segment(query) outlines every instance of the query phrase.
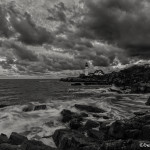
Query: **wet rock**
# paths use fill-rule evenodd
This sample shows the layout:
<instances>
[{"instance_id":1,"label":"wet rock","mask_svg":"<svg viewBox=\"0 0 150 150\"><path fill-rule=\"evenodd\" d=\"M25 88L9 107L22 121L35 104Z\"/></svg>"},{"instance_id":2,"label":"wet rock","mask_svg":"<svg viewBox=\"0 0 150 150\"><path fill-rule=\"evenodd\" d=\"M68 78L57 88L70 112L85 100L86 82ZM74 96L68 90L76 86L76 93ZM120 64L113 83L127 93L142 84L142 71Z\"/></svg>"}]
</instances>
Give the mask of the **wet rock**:
<instances>
[{"instance_id":1,"label":"wet rock","mask_svg":"<svg viewBox=\"0 0 150 150\"><path fill-rule=\"evenodd\" d=\"M81 86L83 84L79 83L72 83L71 86Z\"/></svg>"},{"instance_id":2,"label":"wet rock","mask_svg":"<svg viewBox=\"0 0 150 150\"><path fill-rule=\"evenodd\" d=\"M148 112L144 111L145 112L142 111L138 111L140 112L135 112L133 113L137 116L142 116L146 114Z\"/></svg>"},{"instance_id":3,"label":"wet rock","mask_svg":"<svg viewBox=\"0 0 150 150\"><path fill-rule=\"evenodd\" d=\"M90 129L98 127L100 124L98 122L90 120L88 120L85 125L84 128L86 129Z\"/></svg>"},{"instance_id":4,"label":"wet rock","mask_svg":"<svg viewBox=\"0 0 150 150\"><path fill-rule=\"evenodd\" d=\"M18 146L9 144L7 143L2 143L4 144L0 144L0 150L20 150Z\"/></svg>"},{"instance_id":5,"label":"wet rock","mask_svg":"<svg viewBox=\"0 0 150 150\"><path fill-rule=\"evenodd\" d=\"M0 108L8 107L10 105L2 104L1 103Z\"/></svg>"},{"instance_id":6,"label":"wet rock","mask_svg":"<svg viewBox=\"0 0 150 150\"><path fill-rule=\"evenodd\" d=\"M32 140L27 140L29 141L25 141L21 146L21 150L56 150L56 149L49 146L45 145L40 141Z\"/></svg>"},{"instance_id":7,"label":"wet rock","mask_svg":"<svg viewBox=\"0 0 150 150\"><path fill-rule=\"evenodd\" d=\"M139 139L141 135L141 131L137 129L132 129L134 130L126 130L125 133L125 138L128 139Z\"/></svg>"},{"instance_id":8,"label":"wet rock","mask_svg":"<svg viewBox=\"0 0 150 150\"><path fill-rule=\"evenodd\" d=\"M5 134L1 134L0 137L0 144L5 143L9 142L8 141L8 138Z\"/></svg>"},{"instance_id":9,"label":"wet rock","mask_svg":"<svg viewBox=\"0 0 150 150\"><path fill-rule=\"evenodd\" d=\"M88 130L87 133L88 136L95 139L96 140L97 140L102 143L104 139L104 132L100 131L99 131L92 129L93 130Z\"/></svg>"},{"instance_id":10,"label":"wet rock","mask_svg":"<svg viewBox=\"0 0 150 150\"><path fill-rule=\"evenodd\" d=\"M112 92L116 92L120 94L124 93L123 92L120 88L113 85L111 88L108 89Z\"/></svg>"},{"instance_id":11,"label":"wet rock","mask_svg":"<svg viewBox=\"0 0 150 150\"><path fill-rule=\"evenodd\" d=\"M90 138L84 136L84 135L79 132L71 130L65 129L59 129L54 132L53 136L52 136L55 143L58 148L62 150L76 150L80 148L84 149L82 150L87 150L82 147L97 146L98 146L98 142L97 144L95 141Z\"/></svg>"},{"instance_id":12,"label":"wet rock","mask_svg":"<svg viewBox=\"0 0 150 150\"><path fill-rule=\"evenodd\" d=\"M66 123L67 122L71 121L73 119L77 119L78 121L82 121L83 119L81 115L70 111L71 110L63 109L65 110L61 111L62 118L62 122Z\"/></svg>"},{"instance_id":13,"label":"wet rock","mask_svg":"<svg viewBox=\"0 0 150 150\"><path fill-rule=\"evenodd\" d=\"M139 141L127 140L128 141L122 140L115 140L117 141L112 141L104 142L101 147L102 150L141 150Z\"/></svg>"},{"instance_id":14,"label":"wet rock","mask_svg":"<svg viewBox=\"0 0 150 150\"><path fill-rule=\"evenodd\" d=\"M150 106L150 96L145 104L149 106Z\"/></svg>"},{"instance_id":15,"label":"wet rock","mask_svg":"<svg viewBox=\"0 0 150 150\"><path fill-rule=\"evenodd\" d=\"M45 105L37 105L34 107L34 111L40 110L44 110L48 107Z\"/></svg>"},{"instance_id":16,"label":"wet rock","mask_svg":"<svg viewBox=\"0 0 150 150\"><path fill-rule=\"evenodd\" d=\"M97 107L86 105L75 104L75 108L79 109L80 110L89 112L98 113L104 113L105 111L104 110Z\"/></svg>"},{"instance_id":17,"label":"wet rock","mask_svg":"<svg viewBox=\"0 0 150 150\"><path fill-rule=\"evenodd\" d=\"M142 132L142 138L145 140L150 140L150 125L145 125L144 127L143 125Z\"/></svg>"},{"instance_id":18,"label":"wet rock","mask_svg":"<svg viewBox=\"0 0 150 150\"><path fill-rule=\"evenodd\" d=\"M107 116L103 116L103 119L109 119L109 117Z\"/></svg>"},{"instance_id":19,"label":"wet rock","mask_svg":"<svg viewBox=\"0 0 150 150\"><path fill-rule=\"evenodd\" d=\"M69 124L70 128L73 129L77 130L78 129L82 127L83 126L81 122L76 119L72 119Z\"/></svg>"},{"instance_id":20,"label":"wet rock","mask_svg":"<svg viewBox=\"0 0 150 150\"><path fill-rule=\"evenodd\" d=\"M101 116L97 114L93 114L93 117L98 118L102 117Z\"/></svg>"},{"instance_id":21,"label":"wet rock","mask_svg":"<svg viewBox=\"0 0 150 150\"><path fill-rule=\"evenodd\" d=\"M25 112L29 112L34 110L34 105L33 104L29 104L29 105L24 107L23 110Z\"/></svg>"},{"instance_id":22,"label":"wet rock","mask_svg":"<svg viewBox=\"0 0 150 150\"><path fill-rule=\"evenodd\" d=\"M19 145L23 143L24 141L28 140L27 137L21 135L15 132L11 132L13 133L11 134L9 139L9 143L13 145Z\"/></svg>"},{"instance_id":23,"label":"wet rock","mask_svg":"<svg viewBox=\"0 0 150 150\"><path fill-rule=\"evenodd\" d=\"M123 139L124 137L124 124L120 121L118 120L113 123L112 124L109 129L109 136L110 136L116 139Z\"/></svg>"},{"instance_id":24,"label":"wet rock","mask_svg":"<svg viewBox=\"0 0 150 150\"><path fill-rule=\"evenodd\" d=\"M80 115L83 117L87 117L90 116L86 113L82 112Z\"/></svg>"}]
</instances>

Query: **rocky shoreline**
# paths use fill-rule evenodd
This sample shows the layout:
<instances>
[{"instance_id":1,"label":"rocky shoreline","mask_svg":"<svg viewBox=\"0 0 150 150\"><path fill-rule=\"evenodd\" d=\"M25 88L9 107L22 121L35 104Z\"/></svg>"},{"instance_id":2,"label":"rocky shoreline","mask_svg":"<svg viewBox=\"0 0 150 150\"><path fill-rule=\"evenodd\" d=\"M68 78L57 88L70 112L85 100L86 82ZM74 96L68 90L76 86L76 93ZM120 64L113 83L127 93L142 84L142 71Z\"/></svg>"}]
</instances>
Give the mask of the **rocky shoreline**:
<instances>
[{"instance_id":1,"label":"rocky shoreline","mask_svg":"<svg viewBox=\"0 0 150 150\"><path fill-rule=\"evenodd\" d=\"M150 93L150 66L145 64L146 65L135 65L131 67L127 68L124 69L117 72L112 72L107 74L101 75L97 75L87 76L81 75L78 77L74 77L62 78L61 81L66 82L73 82L72 86L73 85L77 85L75 86L84 85L113 85L113 84L118 87L125 93L137 93L139 94Z\"/></svg>"},{"instance_id":2,"label":"rocky shoreline","mask_svg":"<svg viewBox=\"0 0 150 150\"><path fill-rule=\"evenodd\" d=\"M81 111L75 112L66 109L62 110L60 114L62 117L61 122L66 124L66 128L61 129L57 129L52 136L54 142L57 148L54 148L50 146L44 145L41 141L29 140L24 136L20 134L13 132L9 138L4 134L0 134L0 150L134 150L149 149L150 145L150 111L136 112L134 113L134 117L127 119L119 120L115 120L112 122L109 121L109 117L102 115L106 111L102 109L94 106L75 104L74 107ZM88 118L89 113L92 114L94 118L103 117L106 121L93 121ZM150 98L149 98L145 105L149 105ZM42 109L44 107L39 107Z\"/></svg>"}]
</instances>

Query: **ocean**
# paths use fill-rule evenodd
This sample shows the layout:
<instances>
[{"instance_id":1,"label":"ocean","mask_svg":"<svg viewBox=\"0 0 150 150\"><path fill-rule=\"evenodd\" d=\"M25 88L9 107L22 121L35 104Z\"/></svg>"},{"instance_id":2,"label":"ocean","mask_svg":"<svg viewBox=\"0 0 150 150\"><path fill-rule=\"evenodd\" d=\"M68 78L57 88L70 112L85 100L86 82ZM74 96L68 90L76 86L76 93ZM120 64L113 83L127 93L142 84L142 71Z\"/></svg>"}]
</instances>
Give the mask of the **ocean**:
<instances>
[{"instance_id":1,"label":"ocean","mask_svg":"<svg viewBox=\"0 0 150 150\"><path fill-rule=\"evenodd\" d=\"M145 103L150 95L150 94L120 94L109 92L109 86L71 86L71 83L63 82L58 80L38 79L1 79L0 82L0 106L5 105L7 106L0 109L0 132L9 135L13 132L17 132L22 134L26 136L30 139L33 139L42 141L48 145L55 146L51 137L55 130L61 128L66 128L68 124L63 124L61 121L61 117L60 112L64 109L68 109L75 112L80 112L73 106L76 104L82 104L95 106L106 110L106 113L100 114L98 115L103 116L108 116L110 119L103 119L103 117L95 118L91 112L87 119L97 120L103 122L112 122L117 119L129 118L133 116L133 112L149 110L150 107L145 105ZM22 110L30 104L35 105L44 104L47 106L47 110L42 110L26 112Z\"/></svg>"}]
</instances>

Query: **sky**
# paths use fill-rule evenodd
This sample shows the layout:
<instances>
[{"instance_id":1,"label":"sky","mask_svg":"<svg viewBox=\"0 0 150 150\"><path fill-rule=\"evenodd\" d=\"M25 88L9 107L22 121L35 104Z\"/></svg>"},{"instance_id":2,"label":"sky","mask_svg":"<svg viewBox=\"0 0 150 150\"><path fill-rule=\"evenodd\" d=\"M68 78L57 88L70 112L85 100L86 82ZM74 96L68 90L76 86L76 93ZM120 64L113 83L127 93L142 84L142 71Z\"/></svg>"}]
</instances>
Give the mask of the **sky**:
<instances>
[{"instance_id":1,"label":"sky","mask_svg":"<svg viewBox=\"0 0 150 150\"><path fill-rule=\"evenodd\" d=\"M113 68L115 65L124 66L142 61L149 62L150 54L150 0L41 0L12 0L14 1L6 0L0 0L0 78L57 78L69 76L76 76L83 71L85 63L88 62L97 68Z\"/></svg>"}]
</instances>

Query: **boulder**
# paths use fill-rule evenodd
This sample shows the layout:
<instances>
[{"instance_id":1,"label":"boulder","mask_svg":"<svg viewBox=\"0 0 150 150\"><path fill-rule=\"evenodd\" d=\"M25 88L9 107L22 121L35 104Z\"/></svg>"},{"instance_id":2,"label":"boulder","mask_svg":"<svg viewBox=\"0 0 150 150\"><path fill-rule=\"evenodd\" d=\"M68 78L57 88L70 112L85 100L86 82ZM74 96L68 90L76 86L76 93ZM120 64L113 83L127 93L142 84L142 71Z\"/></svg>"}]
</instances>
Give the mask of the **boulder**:
<instances>
[{"instance_id":1,"label":"boulder","mask_svg":"<svg viewBox=\"0 0 150 150\"><path fill-rule=\"evenodd\" d=\"M125 138L128 139L139 139L141 136L141 131L137 129L132 129L134 130L126 130L125 133Z\"/></svg>"},{"instance_id":2,"label":"boulder","mask_svg":"<svg viewBox=\"0 0 150 150\"><path fill-rule=\"evenodd\" d=\"M142 139L145 140L150 140L150 125L145 125L144 127L143 125L142 132Z\"/></svg>"},{"instance_id":3,"label":"boulder","mask_svg":"<svg viewBox=\"0 0 150 150\"><path fill-rule=\"evenodd\" d=\"M137 111L139 112L134 112L134 115L137 116L141 116L146 115L147 111Z\"/></svg>"},{"instance_id":4,"label":"boulder","mask_svg":"<svg viewBox=\"0 0 150 150\"><path fill-rule=\"evenodd\" d=\"M109 136L110 136L116 139L123 139L124 137L124 124L120 121L118 120L113 123L112 124L109 129Z\"/></svg>"},{"instance_id":5,"label":"boulder","mask_svg":"<svg viewBox=\"0 0 150 150\"><path fill-rule=\"evenodd\" d=\"M100 124L98 122L90 120L88 120L85 124L84 128L86 129L90 129L98 127Z\"/></svg>"},{"instance_id":6,"label":"boulder","mask_svg":"<svg viewBox=\"0 0 150 150\"><path fill-rule=\"evenodd\" d=\"M117 140L115 141L109 141L103 142L102 146L101 147L102 150L141 150L139 141L128 140L124 141L126 140Z\"/></svg>"},{"instance_id":7,"label":"boulder","mask_svg":"<svg viewBox=\"0 0 150 150\"><path fill-rule=\"evenodd\" d=\"M75 104L75 108L79 109L80 110L89 112L98 113L103 113L106 112L102 109L94 106L84 105L79 104Z\"/></svg>"},{"instance_id":8,"label":"boulder","mask_svg":"<svg viewBox=\"0 0 150 150\"><path fill-rule=\"evenodd\" d=\"M27 137L21 135L15 132L11 132L13 133L11 134L9 139L9 143L13 145L19 145L23 143L24 141L28 140Z\"/></svg>"},{"instance_id":9,"label":"boulder","mask_svg":"<svg viewBox=\"0 0 150 150\"><path fill-rule=\"evenodd\" d=\"M45 145L40 141L32 140L27 140L29 141L25 141L21 146L21 150L56 150L56 149L49 146Z\"/></svg>"},{"instance_id":10,"label":"boulder","mask_svg":"<svg viewBox=\"0 0 150 150\"><path fill-rule=\"evenodd\" d=\"M0 144L0 150L19 150L19 147L15 145L13 145L6 143L2 143L4 144Z\"/></svg>"},{"instance_id":11,"label":"boulder","mask_svg":"<svg viewBox=\"0 0 150 150\"><path fill-rule=\"evenodd\" d=\"M48 107L45 105L37 105L34 107L34 111L40 110L44 110Z\"/></svg>"},{"instance_id":12,"label":"boulder","mask_svg":"<svg viewBox=\"0 0 150 150\"><path fill-rule=\"evenodd\" d=\"M99 143L96 143L94 139L89 138L77 131L70 130L66 129L59 129L54 132L53 136L52 136L55 143L58 148L62 150L77 150L77 149L79 150L80 146L83 150L87 150L82 147L86 147L86 148L90 146L95 147L99 145Z\"/></svg>"},{"instance_id":13,"label":"boulder","mask_svg":"<svg viewBox=\"0 0 150 150\"><path fill-rule=\"evenodd\" d=\"M76 119L72 119L69 124L70 128L73 129L77 130L78 129L82 127L83 126L81 122Z\"/></svg>"},{"instance_id":14,"label":"boulder","mask_svg":"<svg viewBox=\"0 0 150 150\"><path fill-rule=\"evenodd\" d=\"M145 104L149 106L150 106L150 96Z\"/></svg>"},{"instance_id":15,"label":"boulder","mask_svg":"<svg viewBox=\"0 0 150 150\"><path fill-rule=\"evenodd\" d=\"M29 112L34 110L34 105L32 104L30 104L26 106L23 108L24 113L25 112Z\"/></svg>"},{"instance_id":16,"label":"boulder","mask_svg":"<svg viewBox=\"0 0 150 150\"><path fill-rule=\"evenodd\" d=\"M1 134L0 137L0 144L5 143L9 142L8 141L8 138L5 134Z\"/></svg>"},{"instance_id":17,"label":"boulder","mask_svg":"<svg viewBox=\"0 0 150 150\"><path fill-rule=\"evenodd\" d=\"M87 133L88 136L95 139L96 140L97 140L101 143L102 143L104 139L104 134L105 136L104 132L100 131L99 131L92 129L93 130L88 130Z\"/></svg>"},{"instance_id":18,"label":"boulder","mask_svg":"<svg viewBox=\"0 0 150 150\"><path fill-rule=\"evenodd\" d=\"M82 121L83 119L81 115L70 111L70 110L65 109L61 111L62 118L62 122L66 123L67 122L71 121L73 119L77 119L78 121Z\"/></svg>"}]
</instances>

